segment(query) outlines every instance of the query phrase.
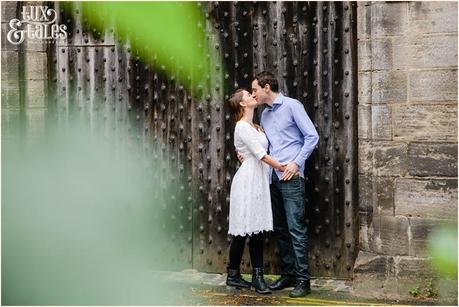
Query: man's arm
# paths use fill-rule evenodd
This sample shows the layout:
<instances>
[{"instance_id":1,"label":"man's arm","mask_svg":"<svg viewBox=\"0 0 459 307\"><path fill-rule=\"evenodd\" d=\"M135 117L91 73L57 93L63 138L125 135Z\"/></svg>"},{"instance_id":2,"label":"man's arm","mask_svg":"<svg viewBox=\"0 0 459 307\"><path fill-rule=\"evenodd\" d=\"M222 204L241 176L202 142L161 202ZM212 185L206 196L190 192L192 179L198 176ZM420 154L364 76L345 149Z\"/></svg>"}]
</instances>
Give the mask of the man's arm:
<instances>
[{"instance_id":1,"label":"man's arm","mask_svg":"<svg viewBox=\"0 0 459 307\"><path fill-rule=\"evenodd\" d=\"M292 115L295 122L297 126L304 138L304 143L300 151L293 161L288 164L284 173L282 179L289 180L297 173L299 168L304 165L306 159L310 156L318 142L319 138L318 134L312 122L306 112L303 105L300 103L293 103L291 106Z\"/></svg>"},{"instance_id":2,"label":"man's arm","mask_svg":"<svg viewBox=\"0 0 459 307\"><path fill-rule=\"evenodd\" d=\"M296 103L292 105L293 117L298 128L302 134L304 138L304 143L298 155L293 161L299 165L297 166L302 166L313 151L319 140L318 134L312 122L306 112L303 105L300 103Z\"/></svg>"}]
</instances>

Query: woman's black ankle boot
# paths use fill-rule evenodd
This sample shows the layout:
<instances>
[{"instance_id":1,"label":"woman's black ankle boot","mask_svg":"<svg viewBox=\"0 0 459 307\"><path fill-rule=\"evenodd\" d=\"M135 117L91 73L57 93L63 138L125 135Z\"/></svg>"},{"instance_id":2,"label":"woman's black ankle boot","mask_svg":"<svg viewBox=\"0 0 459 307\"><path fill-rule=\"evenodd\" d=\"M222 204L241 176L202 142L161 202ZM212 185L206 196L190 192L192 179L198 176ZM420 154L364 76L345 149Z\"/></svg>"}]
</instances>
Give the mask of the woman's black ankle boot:
<instances>
[{"instance_id":1,"label":"woman's black ankle boot","mask_svg":"<svg viewBox=\"0 0 459 307\"><path fill-rule=\"evenodd\" d=\"M228 273L226 283L227 285L232 286L238 288L250 288L251 286L251 284L242 278L241 273L240 275L240 270L228 268Z\"/></svg>"},{"instance_id":2,"label":"woman's black ankle boot","mask_svg":"<svg viewBox=\"0 0 459 307\"><path fill-rule=\"evenodd\" d=\"M271 293L271 291L268 287L264 279L263 272L263 268L259 267L260 268L253 268L252 283L252 285L255 289L257 293L263 294L267 294Z\"/></svg>"}]
</instances>

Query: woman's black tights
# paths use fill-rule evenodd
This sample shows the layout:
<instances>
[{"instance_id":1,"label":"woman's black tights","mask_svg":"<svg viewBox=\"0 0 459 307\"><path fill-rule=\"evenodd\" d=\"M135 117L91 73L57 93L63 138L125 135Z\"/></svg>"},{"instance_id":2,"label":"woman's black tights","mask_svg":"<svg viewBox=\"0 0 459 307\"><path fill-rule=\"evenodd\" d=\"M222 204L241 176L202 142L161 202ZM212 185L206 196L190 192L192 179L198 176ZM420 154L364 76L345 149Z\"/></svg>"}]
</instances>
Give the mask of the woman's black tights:
<instances>
[{"instance_id":1,"label":"woman's black tights","mask_svg":"<svg viewBox=\"0 0 459 307\"><path fill-rule=\"evenodd\" d=\"M229 254L229 268L232 269L239 270L244 250L245 242L247 237L249 237L249 250L252 266L252 268L263 268L263 235L260 231L260 233L249 236L234 236L231 243Z\"/></svg>"}]
</instances>

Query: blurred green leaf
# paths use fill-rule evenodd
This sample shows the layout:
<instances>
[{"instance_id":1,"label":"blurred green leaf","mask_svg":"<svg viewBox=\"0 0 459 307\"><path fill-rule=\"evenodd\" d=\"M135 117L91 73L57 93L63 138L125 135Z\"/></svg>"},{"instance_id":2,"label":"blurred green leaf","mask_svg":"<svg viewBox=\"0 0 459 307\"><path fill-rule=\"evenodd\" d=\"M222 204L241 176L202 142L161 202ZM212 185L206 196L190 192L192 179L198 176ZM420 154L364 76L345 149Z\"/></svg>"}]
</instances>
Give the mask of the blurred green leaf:
<instances>
[{"instance_id":1,"label":"blurred green leaf","mask_svg":"<svg viewBox=\"0 0 459 307\"><path fill-rule=\"evenodd\" d=\"M428 248L429 254L432 258L433 267L439 271L444 277L457 277L457 264L458 260L457 243L458 239L457 234L457 225L452 225L448 224L446 225L442 225L432 231L429 237Z\"/></svg>"},{"instance_id":2,"label":"blurred green leaf","mask_svg":"<svg viewBox=\"0 0 459 307\"><path fill-rule=\"evenodd\" d=\"M83 16L87 19L89 23L101 30L114 27L116 34L124 41L128 40L132 47L147 62L171 75L177 76L184 85L190 88L200 83L205 84L206 79L219 60L216 52L208 53L215 49L210 47L203 28L206 23L201 9L196 2L82 2L78 3L67 3L63 6L73 12L77 6L81 6Z\"/></svg>"}]
</instances>

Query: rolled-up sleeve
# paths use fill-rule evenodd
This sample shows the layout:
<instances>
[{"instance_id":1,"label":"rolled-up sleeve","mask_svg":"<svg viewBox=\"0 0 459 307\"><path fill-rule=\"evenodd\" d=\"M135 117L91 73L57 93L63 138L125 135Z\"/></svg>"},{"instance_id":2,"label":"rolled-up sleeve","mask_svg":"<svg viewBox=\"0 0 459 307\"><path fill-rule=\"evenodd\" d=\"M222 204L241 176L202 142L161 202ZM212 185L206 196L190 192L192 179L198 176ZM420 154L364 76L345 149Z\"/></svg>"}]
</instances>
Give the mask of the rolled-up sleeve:
<instances>
[{"instance_id":1,"label":"rolled-up sleeve","mask_svg":"<svg viewBox=\"0 0 459 307\"><path fill-rule=\"evenodd\" d=\"M303 105L299 102L297 103L293 103L291 111L292 111L293 118L299 130L304 138L304 143L300 151L294 160L294 162L298 164L301 168L303 166L306 160L312 153L319 140L319 136L311 120L307 114Z\"/></svg>"}]
</instances>

